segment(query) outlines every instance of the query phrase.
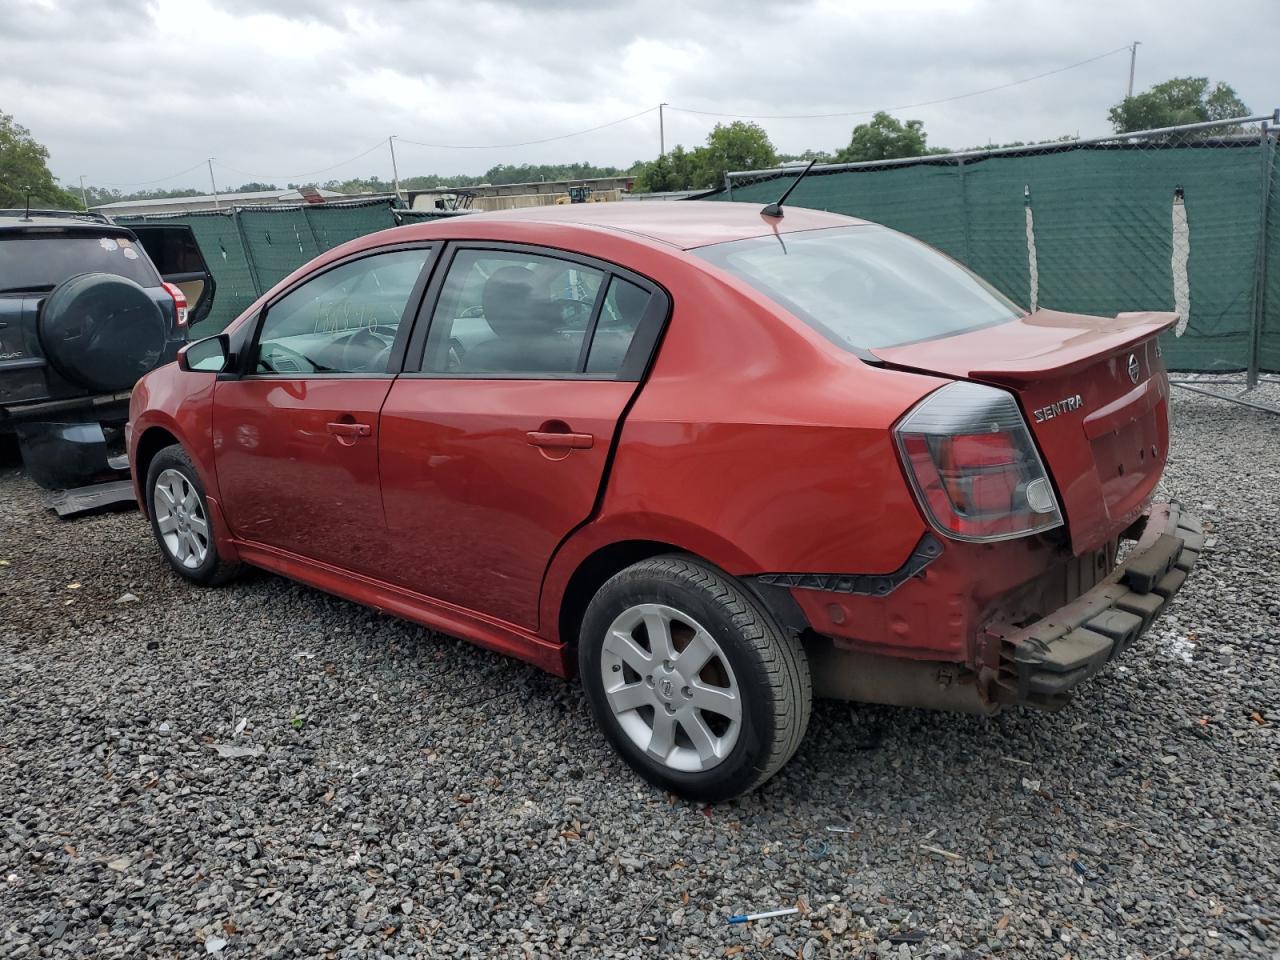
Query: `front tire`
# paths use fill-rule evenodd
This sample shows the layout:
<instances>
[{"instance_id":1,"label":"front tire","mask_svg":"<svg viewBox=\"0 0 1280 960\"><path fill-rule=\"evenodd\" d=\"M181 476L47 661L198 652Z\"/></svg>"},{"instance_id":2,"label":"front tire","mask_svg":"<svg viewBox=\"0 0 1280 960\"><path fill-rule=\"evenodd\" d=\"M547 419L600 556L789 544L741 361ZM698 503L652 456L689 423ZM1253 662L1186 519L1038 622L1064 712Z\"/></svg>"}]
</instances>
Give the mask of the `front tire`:
<instances>
[{"instance_id":1,"label":"front tire","mask_svg":"<svg viewBox=\"0 0 1280 960\"><path fill-rule=\"evenodd\" d=\"M171 567L185 579L203 586L212 586L226 581L238 573L239 565L223 562L218 553L211 524L207 499L201 480L188 454L180 445L175 444L161 450L153 459L148 470L145 489L147 508L156 542Z\"/></svg>"},{"instance_id":2,"label":"front tire","mask_svg":"<svg viewBox=\"0 0 1280 960\"><path fill-rule=\"evenodd\" d=\"M720 801L748 792L772 777L794 755L808 724L812 698L808 665L802 646L779 629L767 612L725 573L690 557L669 554L637 563L608 580L588 605L579 640L579 668L593 716L613 746L636 772L655 785L697 801Z\"/></svg>"}]
</instances>

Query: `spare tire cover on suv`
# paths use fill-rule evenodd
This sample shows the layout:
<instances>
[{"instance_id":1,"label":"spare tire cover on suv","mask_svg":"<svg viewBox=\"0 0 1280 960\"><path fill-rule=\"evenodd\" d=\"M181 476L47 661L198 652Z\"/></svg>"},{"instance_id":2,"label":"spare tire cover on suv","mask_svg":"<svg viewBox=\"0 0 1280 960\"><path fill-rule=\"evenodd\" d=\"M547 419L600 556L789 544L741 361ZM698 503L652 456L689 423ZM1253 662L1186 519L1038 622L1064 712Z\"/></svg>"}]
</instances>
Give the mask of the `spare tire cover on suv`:
<instances>
[{"instance_id":1,"label":"spare tire cover on suv","mask_svg":"<svg viewBox=\"0 0 1280 960\"><path fill-rule=\"evenodd\" d=\"M160 307L142 287L127 278L101 273L72 276L57 286L45 300L38 316L38 336L48 359L65 378L90 389L108 392L129 390L140 377L158 365L166 344L166 323Z\"/></svg>"}]
</instances>

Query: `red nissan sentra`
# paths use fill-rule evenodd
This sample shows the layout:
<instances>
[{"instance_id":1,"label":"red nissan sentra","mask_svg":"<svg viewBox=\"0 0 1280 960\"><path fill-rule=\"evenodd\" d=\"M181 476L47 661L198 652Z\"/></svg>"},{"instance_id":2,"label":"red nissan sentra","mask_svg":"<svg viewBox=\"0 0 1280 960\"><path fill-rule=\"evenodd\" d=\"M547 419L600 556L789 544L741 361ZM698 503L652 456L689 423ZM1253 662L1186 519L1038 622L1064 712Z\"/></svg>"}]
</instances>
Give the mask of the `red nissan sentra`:
<instances>
[{"instance_id":1,"label":"red nissan sentra","mask_svg":"<svg viewBox=\"0 0 1280 960\"><path fill-rule=\"evenodd\" d=\"M217 584L248 563L520 658L564 677L579 673L596 720L614 747L646 779L691 798L724 799L760 785L790 759L806 729L813 696L985 712L1016 703L1052 709L1141 635L1183 583L1203 544L1200 524L1175 504L1151 502L1166 460L1168 383L1157 338L1175 316L1140 312L1103 318L1021 309L956 262L909 237L864 221L797 208L690 202L570 205L460 217L375 233L329 251L279 283L218 336L188 344L178 362L149 373L133 391L129 447L138 498L169 564L193 583Z\"/></svg>"}]
</instances>

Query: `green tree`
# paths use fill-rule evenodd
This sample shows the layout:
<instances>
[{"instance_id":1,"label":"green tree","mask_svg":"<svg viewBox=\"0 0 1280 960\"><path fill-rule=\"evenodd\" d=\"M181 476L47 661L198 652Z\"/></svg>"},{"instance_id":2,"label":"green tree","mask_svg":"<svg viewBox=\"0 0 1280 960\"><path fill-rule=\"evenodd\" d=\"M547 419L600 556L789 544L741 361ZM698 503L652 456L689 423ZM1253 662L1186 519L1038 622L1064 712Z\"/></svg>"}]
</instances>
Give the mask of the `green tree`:
<instances>
[{"instance_id":1,"label":"green tree","mask_svg":"<svg viewBox=\"0 0 1280 960\"><path fill-rule=\"evenodd\" d=\"M753 123L736 121L727 125L717 124L709 134L705 145L689 151L679 144L665 155L653 161L633 165L632 172L635 177L634 192L654 192L712 188L722 185L725 172L775 167L778 163L777 153L763 128Z\"/></svg>"},{"instance_id":2,"label":"green tree","mask_svg":"<svg viewBox=\"0 0 1280 960\"><path fill-rule=\"evenodd\" d=\"M57 184L47 165L49 154L47 149L33 138L28 130L15 122L12 116L0 112L0 207L11 208L25 207L29 196L32 206L63 209L83 209L80 200Z\"/></svg>"},{"instance_id":3,"label":"green tree","mask_svg":"<svg viewBox=\"0 0 1280 960\"><path fill-rule=\"evenodd\" d=\"M828 151L808 149L798 154L779 154L777 158L779 163L815 161L819 164L834 162L834 155Z\"/></svg>"},{"instance_id":4,"label":"green tree","mask_svg":"<svg viewBox=\"0 0 1280 960\"><path fill-rule=\"evenodd\" d=\"M876 113L869 122L855 126L848 146L838 151L835 158L837 162L846 163L885 160L928 155L927 138L922 121L914 120L903 122L885 112Z\"/></svg>"},{"instance_id":5,"label":"green tree","mask_svg":"<svg viewBox=\"0 0 1280 960\"><path fill-rule=\"evenodd\" d=\"M691 153L690 188L697 189L722 186L726 172L769 168L778 165L777 152L764 129L757 124L744 121L735 121L727 125L717 123L707 138L706 144Z\"/></svg>"},{"instance_id":6,"label":"green tree","mask_svg":"<svg viewBox=\"0 0 1280 960\"><path fill-rule=\"evenodd\" d=\"M688 189L692 178L691 155L680 144L664 155L651 162L641 165L635 176L632 192L643 193L673 191Z\"/></svg>"},{"instance_id":7,"label":"green tree","mask_svg":"<svg viewBox=\"0 0 1280 960\"><path fill-rule=\"evenodd\" d=\"M1207 77L1177 77L1155 85L1146 91L1126 98L1110 109L1109 118L1116 132L1121 133L1183 125L1248 115L1249 110L1229 84L1218 82L1211 86Z\"/></svg>"}]
</instances>

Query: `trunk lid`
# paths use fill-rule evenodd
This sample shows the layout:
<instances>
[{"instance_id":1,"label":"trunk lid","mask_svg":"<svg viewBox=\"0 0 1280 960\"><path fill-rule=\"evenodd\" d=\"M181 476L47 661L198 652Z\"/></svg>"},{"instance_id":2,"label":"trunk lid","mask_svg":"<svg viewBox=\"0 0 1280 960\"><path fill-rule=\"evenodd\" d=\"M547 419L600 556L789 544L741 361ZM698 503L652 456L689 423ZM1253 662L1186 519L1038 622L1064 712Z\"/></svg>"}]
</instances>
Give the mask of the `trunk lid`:
<instances>
[{"instance_id":1,"label":"trunk lid","mask_svg":"<svg viewBox=\"0 0 1280 960\"><path fill-rule=\"evenodd\" d=\"M1138 518L1151 498L1167 461L1169 384L1156 335L1177 321L1172 313L1126 313L1106 318L1041 310L1014 321L953 336L873 350L875 357L895 367L1006 387L1014 393L1054 483L1076 555L1099 548Z\"/></svg>"}]
</instances>

